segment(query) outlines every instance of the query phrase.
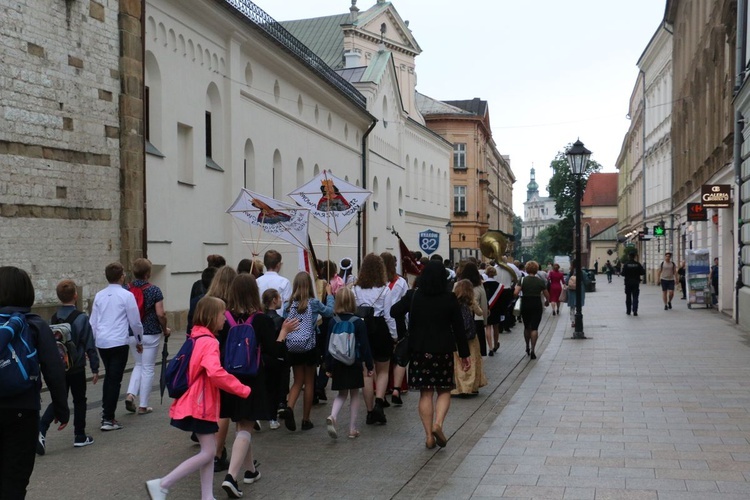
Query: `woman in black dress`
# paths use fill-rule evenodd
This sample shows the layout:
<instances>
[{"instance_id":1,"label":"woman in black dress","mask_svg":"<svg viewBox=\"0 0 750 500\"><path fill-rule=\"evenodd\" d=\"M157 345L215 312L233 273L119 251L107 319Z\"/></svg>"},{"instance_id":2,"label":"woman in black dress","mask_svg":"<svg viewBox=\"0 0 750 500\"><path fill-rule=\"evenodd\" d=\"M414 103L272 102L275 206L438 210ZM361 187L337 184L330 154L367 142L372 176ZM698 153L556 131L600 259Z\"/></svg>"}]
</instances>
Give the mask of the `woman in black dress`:
<instances>
[{"instance_id":1,"label":"woman in black dress","mask_svg":"<svg viewBox=\"0 0 750 500\"><path fill-rule=\"evenodd\" d=\"M409 346L410 358L409 387L420 391L419 414L426 434L425 443L426 448L443 447L447 444L447 438L441 429L450 406L451 396L450 391L455 388L454 377L454 352L458 350L462 370L467 371L470 366L470 354L462 317L458 301L453 293L447 291L447 274L442 262L430 261L425 266L419 279L419 289L409 291L402 299L391 308L391 316L401 319L409 312Z\"/></svg>"},{"instance_id":2,"label":"woman in black dress","mask_svg":"<svg viewBox=\"0 0 750 500\"><path fill-rule=\"evenodd\" d=\"M532 359L536 359L535 348L538 337L538 329L542 318L543 308L549 305L549 293L547 289L547 283L536 275L539 269L538 263L534 261L530 261L526 263L525 270L528 276L524 276L516 287L514 292L517 297L523 291L521 306L521 315L523 319L524 331L524 335L526 346L526 352ZM542 295L544 298L544 305L542 302Z\"/></svg>"}]
</instances>

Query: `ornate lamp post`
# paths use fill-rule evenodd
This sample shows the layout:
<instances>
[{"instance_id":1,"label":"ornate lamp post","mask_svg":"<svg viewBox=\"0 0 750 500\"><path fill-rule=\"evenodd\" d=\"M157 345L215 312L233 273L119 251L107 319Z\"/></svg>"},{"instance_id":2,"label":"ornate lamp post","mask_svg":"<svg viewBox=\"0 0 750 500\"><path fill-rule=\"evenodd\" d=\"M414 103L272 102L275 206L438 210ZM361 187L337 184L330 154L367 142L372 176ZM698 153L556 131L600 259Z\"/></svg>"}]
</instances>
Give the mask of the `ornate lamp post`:
<instances>
[{"instance_id":1,"label":"ornate lamp post","mask_svg":"<svg viewBox=\"0 0 750 500\"><path fill-rule=\"evenodd\" d=\"M575 324L573 338L578 339L582 339L586 338L583 330L582 307L582 288L584 284L582 277L581 258L581 179L584 173L592 152L586 149L579 138L566 153L568 163L574 176L576 189L575 196L575 220L576 264L575 268L576 276L576 288L575 292L576 302Z\"/></svg>"}]
</instances>

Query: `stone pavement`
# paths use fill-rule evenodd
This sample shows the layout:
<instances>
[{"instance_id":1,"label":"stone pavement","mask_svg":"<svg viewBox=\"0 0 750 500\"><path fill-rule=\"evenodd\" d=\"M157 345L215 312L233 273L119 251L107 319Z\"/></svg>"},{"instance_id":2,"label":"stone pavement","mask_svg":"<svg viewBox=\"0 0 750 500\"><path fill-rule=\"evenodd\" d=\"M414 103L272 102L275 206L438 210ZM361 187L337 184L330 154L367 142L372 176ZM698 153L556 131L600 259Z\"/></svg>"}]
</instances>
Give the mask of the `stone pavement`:
<instances>
[{"instance_id":1,"label":"stone pavement","mask_svg":"<svg viewBox=\"0 0 750 500\"><path fill-rule=\"evenodd\" d=\"M687 309L685 301L676 299L673 310L664 311L660 291L654 286L642 286L639 317L625 316L622 282L617 277L611 285L600 279L597 293L587 294L584 317L586 340L572 340L570 322L559 320L551 339L525 380L481 439L431 497L451 499L493 497L534 499L750 499L750 335L736 328L732 320L713 310L699 308Z\"/></svg>"},{"instance_id":2,"label":"stone pavement","mask_svg":"<svg viewBox=\"0 0 750 500\"><path fill-rule=\"evenodd\" d=\"M254 498L367 498L420 497L436 493L433 488L459 465L493 422L532 363L525 355L521 326L515 326L513 333L501 335L501 348L496 356L483 358L489 385L481 389L479 396L469 399L454 399L444 429L451 439L449 447L442 451L425 449L423 432L416 408L418 397L413 393L404 394L404 407L386 409L388 424L384 426L365 426L363 409L360 413L361 437L353 441L345 437L333 441L326 435L325 423L334 394L329 390L329 403L313 407L312 420L316 427L311 431L289 433L284 427L272 432L264 423L264 430L254 435L254 457L261 462L262 480L252 485L243 486L247 496ZM29 499L70 498L146 498L144 481L167 473L182 460L196 453L197 446L190 442L187 434L170 426L168 416L169 397L160 406L156 384L151 396L154 413L144 416L127 415L121 402L116 417L126 426L122 431L102 432L98 429L101 395L101 383L88 387L89 409L87 416L88 430L96 442L87 448L72 448L72 428L58 432L53 428L47 434L47 454L37 459L28 494ZM199 498L199 480L196 473L174 486L170 498ZM339 430L347 431L349 419L347 404L339 415ZM220 487L224 474L215 474L214 490L218 499L227 497ZM543 320L542 331L552 332L557 322L548 313ZM301 400L295 409L298 425L301 414ZM169 345L173 355L179 347L174 339ZM126 390L129 377L126 373L122 391ZM551 335L543 333L542 342ZM49 402L48 394L43 394L44 401Z\"/></svg>"}]
</instances>

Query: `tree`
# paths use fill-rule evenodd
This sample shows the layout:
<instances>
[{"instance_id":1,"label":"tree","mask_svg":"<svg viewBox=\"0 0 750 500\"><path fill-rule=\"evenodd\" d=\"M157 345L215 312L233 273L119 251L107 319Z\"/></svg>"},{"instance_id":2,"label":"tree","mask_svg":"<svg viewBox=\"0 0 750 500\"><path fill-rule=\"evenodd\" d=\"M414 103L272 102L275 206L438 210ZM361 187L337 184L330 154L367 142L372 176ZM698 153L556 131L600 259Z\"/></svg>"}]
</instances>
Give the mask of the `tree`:
<instances>
[{"instance_id":1,"label":"tree","mask_svg":"<svg viewBox=\"0 0 750 500\"><path fill-rule=\"evenodd\" d=\"M546 262L552 262L555 255L570 255L573 250L573 241L572 237L574 225L572 218L568 217L561 220L556 224L545 229L538 234L532 251L533 259L543 266Z\"/></svg>"},{"instance_id":2,"label":"tree","mask_svg":"<svg viewBox=\"0 0 750 500\"><path fill-rule=\"evenodd\" d=\"M515 260L521 257L522 247L521 243L522 239L522 220L520 216L514 214L512 220L514 241L513 244L513 252L512 254Z\"/></svg>"},{"instance_id":3,"label":"tree","mask_svg":"<svg viewBox=\"0 0 750 500\"><path fill-rule=\"evenodd\" d=\"M551 162L550 167L554 171L547 188L550 196L555 199L555 210L558 215L564 218L570 217L572 219L575 215L575 196L576 192L575 177L570 168L564 150L557 153L555 159ZM602 166L597 162L590 159L581 177L581 194L585 191L587 180L590 174L601 170Z\"/></svg>"}]
</instances>

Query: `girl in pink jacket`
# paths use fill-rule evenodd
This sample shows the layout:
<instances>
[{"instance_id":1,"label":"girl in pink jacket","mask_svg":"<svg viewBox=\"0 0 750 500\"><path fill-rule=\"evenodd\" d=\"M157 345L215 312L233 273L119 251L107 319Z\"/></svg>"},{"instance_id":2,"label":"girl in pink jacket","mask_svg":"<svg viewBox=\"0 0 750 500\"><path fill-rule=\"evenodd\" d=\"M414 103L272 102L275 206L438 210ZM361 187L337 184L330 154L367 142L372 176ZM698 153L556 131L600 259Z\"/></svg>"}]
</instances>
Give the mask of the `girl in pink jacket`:
<instances>
[{"instance_id":1,"label":"girl in pink jacket","mask_svg":"<svg viewBox=\"0 0 750 500\"><path fill-rule=\"evenodd\" d=\"M170 409L171 425L188 432L194 432L198 437L201 448L199 453L177 466L174 470L164 477L146 481L146 488L152 500L165 499L169 488L179 480L196 471L200 471L202 499L207 500L213 499L213 460L216 449L215 434L218 430L219 408L219 388L243 398L250 396L251 389L226 372L220 364L219 344L215 334L223 328L225 320L225 303L218 298L206 296L198 302L194 315L194 325L190 337L194 343L188 371L189 387L186 393L174 401Z\"/></svg>"}]
</instances>

